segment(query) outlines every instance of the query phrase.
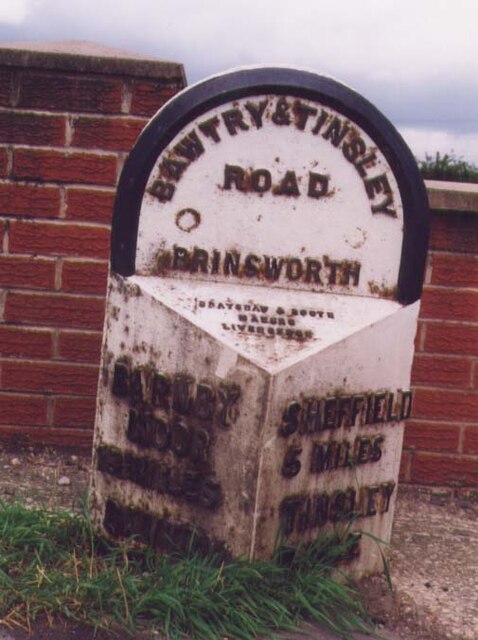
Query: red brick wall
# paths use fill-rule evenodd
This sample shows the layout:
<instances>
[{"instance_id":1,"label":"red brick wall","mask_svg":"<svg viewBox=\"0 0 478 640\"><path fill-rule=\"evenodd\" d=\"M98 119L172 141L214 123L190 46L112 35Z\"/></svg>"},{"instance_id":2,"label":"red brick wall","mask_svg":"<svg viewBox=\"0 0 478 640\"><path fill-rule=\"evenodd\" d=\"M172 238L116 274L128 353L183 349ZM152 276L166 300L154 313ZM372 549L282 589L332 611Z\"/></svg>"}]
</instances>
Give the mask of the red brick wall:
<instances>
[{"instance_id":1,"label":"red brick wall","mask_svg":"<svg viewBox=\"0 0 478 640\"><path fill-rule=\"evenodd\" d=\"M431 237L425 288L423 293L412 378L414 389L413 419L406 426L402 466L402 481L420 484L478 487L478 186L474 186L473 209L466 212L440 210L432 213ZM462 206L458 201L462 188L456 192L458 206ZM453 196L452 184L447 196Z\"/></svg>"},{"instance_id":2,"label":"red brick wall","mask_svg":"<svg viewBox=\"0 0 478 640\"><path fill-rule=\"evenodd\" d=\"M0 288L0 441L91 446L109 251L110 221L117 179L127 153L150 116L183 85L181 65L174 79L169 72L161 79L161 62L152 77L137 72L135 60L120 64L120 72L101 72L111 61L89 58L86 72L83 55L77 66L69 57L29 53L28 64L14 51L0 52Z\"/></svg>"}]
</instances>

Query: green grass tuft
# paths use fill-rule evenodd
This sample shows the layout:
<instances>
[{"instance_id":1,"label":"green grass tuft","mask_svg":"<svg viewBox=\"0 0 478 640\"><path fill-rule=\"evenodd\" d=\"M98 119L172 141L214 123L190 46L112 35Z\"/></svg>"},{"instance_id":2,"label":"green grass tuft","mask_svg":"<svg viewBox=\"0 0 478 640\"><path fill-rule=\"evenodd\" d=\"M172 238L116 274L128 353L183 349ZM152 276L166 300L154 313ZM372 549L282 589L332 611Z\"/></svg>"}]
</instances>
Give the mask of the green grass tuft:
<instances>
[{"instance_id":1,"label":"green grass tuft","mask_svg":"<svg viewBox=\"0 0 478 640\"><path fill-rule=\"evenodd\" d=\"M226 637L246 640L262 636L271 637L279 630L293 630L304 620L318 622L345 638L351 638L354 631L370 632L371 628L367 614L353 585L343 577L338 581L333 574L339 558L347 555L353 537L333 535L286 553L268 562L234 560L226 563L219 562L217 558L181 557L112 545L96 535L86 515L80 516L61 511L30 510L19 504L0 504L0 623L29 629L37 617L44 616L51 620L60 618L111 630L122 628L132 633L142 628L157 629L171 639L194 638L213 640Z\"/></svg>"}]
</instances>

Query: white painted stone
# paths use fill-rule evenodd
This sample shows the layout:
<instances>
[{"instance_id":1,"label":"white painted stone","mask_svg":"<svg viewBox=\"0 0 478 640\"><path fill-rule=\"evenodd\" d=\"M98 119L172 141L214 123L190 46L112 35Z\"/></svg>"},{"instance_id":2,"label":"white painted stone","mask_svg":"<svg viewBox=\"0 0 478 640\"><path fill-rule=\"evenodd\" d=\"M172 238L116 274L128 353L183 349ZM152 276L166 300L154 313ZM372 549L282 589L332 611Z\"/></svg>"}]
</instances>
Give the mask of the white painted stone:
<instances>
[{"instance_id":1,"label":"white painted stone","mask_svg":"<svg viewBox=\"0 0 478 640\"><path fill-rule=\"evenodd\" d=\"M302 402L304 398L338 398L351 395L408 390L418 303L404 308L392 301L314 294L312 304L308 293L275 290L266 298L269 305L289 311L289 315L315 335L305 343L275 336L271 338L223 330L222 319L233 321L238 311L201 308L198 303L199 294L208 301L228 299L235 305L254 304L255 287L204 285L195 282L181 286L147 277L133 277L126 280L113 277L108 306L103 361L107 365L99 387L96 447L107 446L153 460L160 466L184 470L192 467L190 458L139 446L127 439L129 400L112 396L114 364L128 358L132 368L154 369L171 377L181 373L193 377L192 394L197 383L208 384L217 394L223 382L239 386L241 395L234 406L239 415L226 429L216 417L210 422L184 416L187 427L204 429L210 436L209 460L212 478L221 485L222 504L214 509L200 506L198 502L142 488L136 484L97 472L95 482L95 495L98 511L103 515L106 499L145 509L159 517L166 513L171 521L189 523L206 531L213 539L224 540L234 556L266 557L272 554L280 526L280 510L284 500L299 495L305 498L350 488L356 491L359 500L360 488L392 483L393 493L385 514L359 518L355 526L385 540L389 540L403 432L403 421L348 427L322 429L311 435L280 436L283 414L292 401ZM383 438L376 446L381 460L364 462L311 474L313 446L347 442L357 447L359 438ZM377 546L369 537L362 538L362 553L354 571L379 571L381 559ZM301 472L293 478L285 478L281 472L288 451L294 447L300 448ZM325 527L311 527L303 533L294 530L286 541L313 540ZM325 304L335 318L300 317L301 309L321 309ZM169 419L178 412L158 410L158 416ZM297 309L299 315L291 316L290 309Z\"/></svg>"},{"instance_id":2,"label":"white painted stone","mask_svg":"<svg viewBox=\"0 0 478 640\"><path fill-rule=\"evenodd\" d=\"M136 533L141 541L163 548L168 540L185 548L192 531L197 530L201 547L216 551L215 542L237 557L264 558L272 555L280 533L286 545L312 540L324 532L349 526L350 519L339 516L355 512L352 528L389 541L403 435L403 419L410 414L410 375L419 302L404 306L397 301L404 218L400 189L384 154L361 127L333 109L310 99L301 99L299 112L296 97L265 94L222 103L185 124L158 155L141 201L135 275L110 275L95 432L92 511L96 524L114 538ZM371 537L362 536L348 569L357 575L380 570L381 554ZM202 151L183 167L180 146L190 140ZM363 172L349 160L355 145L360 145ZM251 114L251 103L264 106L260 127ZM167 173L165 161L181 169L175 180ZM305 111L311 115L306 122L298 117ZM212 135L207 123L215 122Z\"/></svg>"}]
</instances>

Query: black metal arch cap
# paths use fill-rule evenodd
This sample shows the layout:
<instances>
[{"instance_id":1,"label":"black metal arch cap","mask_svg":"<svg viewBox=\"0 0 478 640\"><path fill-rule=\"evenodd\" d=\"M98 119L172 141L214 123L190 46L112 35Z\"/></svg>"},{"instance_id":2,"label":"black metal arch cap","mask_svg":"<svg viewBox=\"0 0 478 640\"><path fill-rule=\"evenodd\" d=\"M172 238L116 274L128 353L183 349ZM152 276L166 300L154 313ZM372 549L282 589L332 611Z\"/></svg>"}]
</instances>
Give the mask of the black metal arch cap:
<instances>
[{"instance_id":1,"label":"black metal arch cap","mask_svg":"<svg viewBox=\"0 0 478 640\"><path fill-rule=\"evenodd\" d=\"M137 239L141 204L149 176L160 154L177 134L192 120L213 108L236 99L267 93L316 100L333 108L356 123L372 138L386 158L393 172L400 191L404 212L404 231L396 299L403 304L409 304L420 298L428 243L428 201L425 187L412 153L390 121L371 103L353 90L333 79L307 71L281 67L258 67L241 69L213 77L185 89L161 108L144 129L125 163L119 182L113 216L111 240L111 270L125 277L134 274Z\"/></svg>"}]
</instances>

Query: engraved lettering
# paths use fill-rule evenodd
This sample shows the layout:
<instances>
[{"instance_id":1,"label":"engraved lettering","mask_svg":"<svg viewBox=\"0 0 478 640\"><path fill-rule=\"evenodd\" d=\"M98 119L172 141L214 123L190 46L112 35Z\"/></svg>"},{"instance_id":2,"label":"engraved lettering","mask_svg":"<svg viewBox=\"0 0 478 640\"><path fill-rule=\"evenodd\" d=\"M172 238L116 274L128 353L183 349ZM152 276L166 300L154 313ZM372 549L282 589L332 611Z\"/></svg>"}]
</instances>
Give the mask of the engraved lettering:
<instances>
[{"instance_id":1,"label":"engraved lettering","mask_svg":"<svg viewBox=\"0 0 478 640\"><path fill-rule=\"evenodd\" d=\"M366 144L364 140L359 136L353 136L349 142L345 142L342 146L342 152L344 156L347 160L353 164L356 162L359 157L363 155L366 151Z\"/></svg>"},{"instance_id":2,"label":"engraved lettering","mask_svg":"<svg viewBox=\"0 0 478 640\"><path fill-rule=\"evenodd\" d=\"M193 130L183 138L174 148L174 150L177 155L185 158L191 162L195 161L198 157L204 153L204 147L195 130Z\"/></svg>"},{"instance_id":3,"label":"engraved lettering","mask_svg":"<svg viewBox=\"0 0 478 640\"><path fill-rule=\"evenodd\" d=\"M127 397L129 393L129 367L126 362L116 362L114 368L112 391L113 395L122 398Z\"/></svg>"},{"instance_id":4,"label":"engraved lettering","mask_svg":"<svg viewBox=\"0 0 478 640\"><path fill-rule=\"evenodd\" d=\"M391 497L395 488L395 484L392 480L391 482L383 483L380 485L382 497L382 502L381 513L387 513L389 510Z\"/></svg>"},{"instance_id":5,"label":"engraved lettering","mask_svg":"<svg viewBox=\"0 0 478 640\"><path fill-rule=\"evenodd\" d=\"M262 128L262 118L268 102L267 99L257 103L247 102L245 106L251 117L253 123L257 129Z\"/></svg>"},{"instance_id":6,"label":"engraved lettering","mask_svg":"<svg viewBox=\"0 0 478 640\"><path fill-rule=\"evenodd\" d=\"M322 267L321 262L310 258L306 258L305 263L306 261L306 269L305 282L313 282L322 285L323 283L321 279L320 274Z\"/></svg>"},{"instance_id":7,"label":"engraved lettering","mask_svg":"<svg viewBox=\"0 0 478 640\"><path fill-rule=\"evenodd\" d=\"M259 265L260 261L260 257L254 254L248 254L245 259L244 268L244 275L247 277L255 277L259 275L260 271Z\"/></svg>"},{"instance_id":8,"label":"engraved lettering","mask_svg":"<svg viewBox=\"0 0 478 640\"><path fill-rule=\"evenodd\" d=\"M191 434L188 425L179 418L174 418L171 431L171 449L176 456L181 458L188 456L191 439Z\"/></svg>"},{"instance_id":9,"label":"engraved lettering","mask_svg":"<svg viewBox=\"0 0 478 640\"><path fill-rule=\"evenodd\" d=\"M240 387L233 384L231 385L221 384L219 388L219 399L221 404L219 416L220 424L225 427L229 427L234 423L237 418L238 412L237 404L240 396Z\"/></svg>"},{"instance_id":10,"label":"engraved lettering","mask_svg":"<svg viewBox=\"0 0 478 640\"><path fill-rule=\"evenodd\" d=\"M326 195L328 191L329 177L325 175L312 172L309 172L309 176L308 189L307 195L312 198L319 198Z\"/></svg>"},{"instance_id":11,"label":"engraved lettering","mask_svg":"<svg viewBox=\"0 0 478 640\"><path fill-rule=\"evenodd\" d=\"M191 402L191 389L193 381L190 376L182 375L177 375L173 377L172 390L172 406L174 410L181 414L185 414L189 413Z\"/></svg>"},{"instance_id":12,"label":"engraved lettering","mask_svg":"<svg viewBox=\"0 0 478 640\"><path fill-rule=\"evenodd\" d=\"M184 172L189 165L185 162L170 158L166 158L161 164L161 173L167 178L179 181Z\"/></svg>"},{"instance_id":13,"label":"engraved lettering","mask_svg":"<svg viewBox=\"0 0 478 640\"><path fill-rule=\"evenodd\" d=\"M288 112L290 106L284 97L278 99L274 113L272 115L272 121L277 125L290 125L290 116Z\"/></svg>"},{"instance_id":14,"label":"engraved lettering","mask_svg":"<svg viewBox=\"0 0 478 640\"><path fill-rule=\"evenodd\" d=\"M329 116L329 115L325 110L321 109L321 112L318 117L314 127L312 130L312 134L316 135L318 134L325 123Z\"/></svg>"},{"instance_id":15,"label":"engraved lettering","mask_svg":"<svg viewBox=\"0 0 478 640\"><path fill-rule=\"evenodd\" d=\"M322 527L328 522L335 523L355 517L371 517L388 512L395 484L392 480L375 485L368 485L361 488L359 501L355 488L351 487L329 493L325 492L291 496L284 498L280 506L280 513L281 531L285 537Z\"/></svg>"},{"instance_id":16,"label":"engraved lettering","mask_svg":"<svg viewBox=\"0 0 478 640\"><path fill-rule=\"evenodd\" d=\"M234 165L230 165L226 164L224 172L224 181L223 188L227 190L231 190L233 185L240 191L246 191L245 182L245 171L241 167Z\"/></svg>"},{"instance_id":17,"label":"engraved lettering","mask_svg":"<svg viewBox=\"0 0 478 640\"><path fill-rule=\"evenodd\" d=\"M295 117L295 124L298 129L303 131L305 128L309 117L317 115L317 109L301 102L298 100L294 102L293 108L293 112Z\"/></svg>"},{"instance_id":18,"label":"engraved lettering","mask_svg":"<svg viewBox=\"0 0 478 640\"><path fill-rule=\"evenodd\" d=\"M235 136L238 129L245 131L249 130L249 126L245 123L242 112L238 108L234 108L221 113L223 120L228 132L231 136Z\"/></svg>"},{"instance_id":19,"label":"engraved lettering","mask_svg":"<svg viewBox=\"0 0 478 640\"><path fill-rule=\"evenodd\" d=\"M330 141L335 147L339 147L341 143L344 139L348 132L350 127L348 123L342 123L338 117L334 117L322 135L323 138Z\"/></svg>"},{"instance_id":20,"label":"engraved lettering","mask_svg":"<svg viewBox=\"0 0 478 640\"><path fill-rule=\"evenodd\" d=\"M191 261L191 265L190 269L191 273L197 273L199 270L203 273L208 273L208 262L209 256L208 252L203 249L194 248Z\"/></svg>"},{"instance_id":21,"label":"engraved lettering","mask_svg":"<svg viewBox=\"0 0 478 640\"><path fill-rule=\"evenodd\" d=\"M321 405L319 400L315 398L305 398L304 403L303 412L300 430L301 434L311 434L319 431L322 427Z\"/></svg>"},{"instance_id":22,"label":"engraved lettering","mask_svg":"<svg viewBox=\"0 0 478 640\"><path fill-rule=\"evenodd\" d=\"M167 202L171 200L174 194L176 188L174 184L160 180L154 180L149 190L150 194L157 198L161 202Z\"/></svg>"},{"instance_id":23,"label":"engraved lettering","mask_svg":"<svg viewBox=\"0 0 478 640\"><path fill-rule=\"evenodd\" d=\"M364 157L354 163L356 169L361 177L364 178L367 176L367 172L365 168L368 164L373 166L376 162L377 158L375 152L370 152Z\"/></svg>"},{"instance_id":24,"label":"engraved lettering","mask_svg":"<svg viewBox=\"0 0 478 640\"><path fill-rule=\"evenodd\" d=\"M147 396L145 375L143 368L137 368L133 370L130 379L130 385L131 387L130 392L131 400L132 404L141 404L145 400Z\"/></svg>"},{"instance_id":25,"label":"engraved lettering","mask_svg":"<svg viewBox=\"0 0 478 640\"><path fill-rule=\"evenodd\" d=\"M264 274L266 279L271 280L278 280L280 276L284 262L284 259L278 259L274 257L264 256L265 262Z\"/></svg>"},{"instance_id":26,"label":"engraved lettering","mask_svg":"<svg viewBox=\"0 0 478 640\"><path fill-rule=\"evenodd\" d=\"M282 469L282 475L287 478L292 478L299 474L301 467L301 463L299 457L302 452L302 447L293 446L288 449L283 462Z\"/></svg>"},{"instance_id":27,"label":"engraved lettering","mask_svg":"<svg viewBox=\"0 0 478 640\"><path fill-rule=\"evenodd\" d=\"M283 535L288 536L295 530L295 523L296 515L304 499L300 497L290 497L283 500L280 507L281 521L281 528Z\"/></svg>"},{"instance_id":28,"label":"engraved lettering","mask_svg":"<svg viewBox=\"0 0 478 640\"><path fill-rule=\"evenodd\" d=\"M387 177L385 174L381 174L372 178L368 178L364 180L365 189L370 200L373 200L377 194L383 193L386 197L380 203L371 205L372 213L383 213L392 217L398 217L395 209L389 207L389 205L393 205L393 200L392 191Z\"/></svg>"},{"instance_id":29,"label":"engraved lettering","mask_svg":"<svg viewBox=\"0 0 478 640\"><path fill-rule=\"evenodd\" d=\"M194 401L194 412L197 417L203 420L210 420L214 415L216 404L216 395L214 390L211 386L204 384L198 384L196 390L196 397Z\"/></svg>"},{"instance_id":30,"label":"engraved lettering","mask_svg":"<svg viewBox=\"0 0 478 640\"><path fill-rule=\"evenodd\" d=\"M174 245L173 250L173 254L172 269L183 271L187 271L189 267L189 253L185 248Z\"/></svg>"},{"instance_id":31,"label":"engraved lettering","mask_svg":"<svg viewBox=\"0 0 478 640\"><path fill-rule=\"evenodd\" d=\"M276 195L280 195L291 196L296 197L300 195L297 179L295 172L291 170L287 171L277 187L274 187L273 191Z\"/></svg>"},{"instance_id":32,"label":"engraved lettering","mask_svg":"<svg viewBox=\"0 0 478 640\"><path fill-rule=\"evenodd\" d=\"M160 451L166 450L169 446L170 431L168 422L164 418L160 416L157 417L153 414L150 419L151 420L152 434L151 441L152 439L152 447L157 450Z\"/></svg>"},{"instance_id":33,"label":"engraved lettering","mask_svg":"<svg viewBox=\"0 0 478 640\"><path fill-rule=\"evenodd\" d=\"M287 261L286 273L286 277L291 281L296 281L302 278L303 272L302 260L296 258L292 258Z\"/></svg>"},{"instance_id":34,"label":"engraved lettering","mask_svg":"<svg viewBox=\"0 0 478 640\"><path fill-rule=\"evenodd\" d=\"M317 397L307 397L301 402L293 400L288 403L284 411L282 421L279 427L279 434L286 437L298 431L302 435L309 435L320 430L347 428L389 422L388 417L389 400L393 393L380 391L375 393L345 396ZM397 400L395 406L396 415L391 417L395 420L404 420L409 418L411 413L411 391L399 391L397 395ZM371 444L375 451L374 456L378 456L377 452L381 445L381 441L376 443L372 440ZM360 459L365 455L366 444L363 444ZM356 446L360 446L357 440Z\"/></svg>"},{"instance_id":35,"label":"engraved lettering","mask_svg":"<svg viewBox=\"0 0 478 640\"><path fill-rule=\"evenodd\" d=\"M294 402L290 403L284 412L282 422L280 426L279 431L280 435L287 437L297 431L299 424L299 419L301 410L301 406L298 402Z\"/></svg>"},{"instance_id":36,"label":"engraved lettering","mask_svg":"<svg viewBox=\"0 0 478 640\"><path fill-rule=\"evenodd\" d=\"M338 464L339 445L335 442L332 442L324 444L314 444L312 451L312 458L310 468L310 473L321 473L327 470L337 468Z\"/></svg>"},{"instance_id":37,"label":"engraved lettering","mask_svg":"<svg viewBox=\"0 0 478 640\"><path fill-rule=\"evenodd\" d=\"M384 422L386 417L385 408L386 410L385 403L386 397L386 393L376 393L374 399L373 422L375 423Z\"/></svg>"},{"instance_id":38,"label":"engraved lettering","mask_svg":"<svg viewBox=\"0 0 478 640\"><path fill-rule=\"evenodd\" d=\"M240 254L236 252L226 252L224 259L224 275L229 275L231 274L237 276L239 275Z\"/></svg>"},{"instance_id":39,"label":"engraved lettering","mask_svg":"<svg viewBox=\"0 0 478 640\"><path fill-rule=\"evenodd\" d=\"M217 130L220 124L220 122L217 116L214 117L202 122L198 125L200 130L205 136L210 138L216 143L220 142L221 139L219 135Z\"/></svg>"},{"instance_id":40,"label":"engraved lettering","mask_svg":"<svg viewBox=\"0 0 478 640\"><path fill-rule=\"evenodd\" d=\"M253 171L252 172L250 178L251 189L258 193L263 193L267 191L271 188L272 181L270 172L265 169L258 169Z\"/></svg>"},{"instance_id":41,"label":"engraved lettering","mask_svg":"<svg viewBox=\"0 0 478 640\"><path fill-rule=\"evenodd\" d=\"M205 462L208 460L209 452L210 438L208 432L202 429L193 429L192 434L191 441L190 456L193 461L198 462Z\"/></svg>"}]
</instances>

